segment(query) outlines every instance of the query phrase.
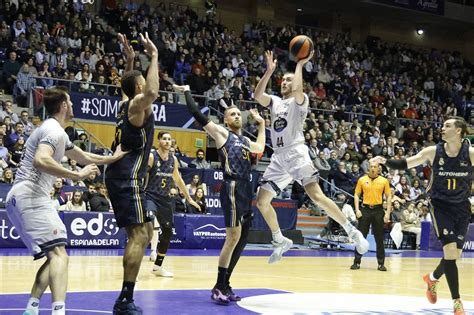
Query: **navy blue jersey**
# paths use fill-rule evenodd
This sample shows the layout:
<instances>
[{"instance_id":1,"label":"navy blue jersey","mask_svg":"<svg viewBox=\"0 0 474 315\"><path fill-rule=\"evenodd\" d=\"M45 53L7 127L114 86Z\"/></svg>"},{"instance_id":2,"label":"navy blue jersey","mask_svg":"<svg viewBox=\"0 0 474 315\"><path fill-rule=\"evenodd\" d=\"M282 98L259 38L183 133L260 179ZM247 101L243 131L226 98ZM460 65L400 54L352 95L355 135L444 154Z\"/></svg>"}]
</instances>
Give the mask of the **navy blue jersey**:
<instances>
[{"instance_id":1,"label":"navy blue jersey","mask_svg":"<svg viewBox=\"0 0 474 315\"><path fill-rule=\"evenodd\" d=\"M174 187L173 173L175 165L174 155L170 152L168 156L167 160L163 160L157 152L153 152L154 159L154 163L149 172L148 184L146 190L147 195L151 196L152 198L157 199L164 196L169 196L169 192L172 187Z\"/></svg>"},{"instance_id":2,"label":"navy blue jersey","mask_svg":"<svg viewBox=\"0 0 474 315\"><path fill-rule=\"evenodd\" d=\"M432 199L448 201L450 203L459 203L466 202L470 196L472 177L472 167L469 152L469 145L464 143L456 157L448 157L444 148L444 142L436 145L436 154L433 162L432 185L430 191Z\"/></svg>"},{"instance_id":3,"label":"navy blue jersey","mask_svg":"<svg viewBox=\"0 0 474 315\"><path fill-rule=\"evenodd\" d=\"M146 120L143 127L136 127L131 124L128 117L129 103L128 100L121 105L117 118L115 138L112 147L113 152L120 143L123 151L131 151L121 159L107 167L106 174L106 178L125 179L131 179L138 180L140 185L146 173L148 159L153 142L154 128L154 117L152 113Z\"/></svg>"},{"instance_id":4,"label":"navy blue jersey","mask_svg":"<svg viewBox=\"0 0 474 315\"><path fill-rule=\"evenodd\" d=\"M225 178L250 181L250 172L251 166L250 155L249 140L245 137L229 131L228 137L225 143L218 151Z\"/></svg>"}]
</instances>

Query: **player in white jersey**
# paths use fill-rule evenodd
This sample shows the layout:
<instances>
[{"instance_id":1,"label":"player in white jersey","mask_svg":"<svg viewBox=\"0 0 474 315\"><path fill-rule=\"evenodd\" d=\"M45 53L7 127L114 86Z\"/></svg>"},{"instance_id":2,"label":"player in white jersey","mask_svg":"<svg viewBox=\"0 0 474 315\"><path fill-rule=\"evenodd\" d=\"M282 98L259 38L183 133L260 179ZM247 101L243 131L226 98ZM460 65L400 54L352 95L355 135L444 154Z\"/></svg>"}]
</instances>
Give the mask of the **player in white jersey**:
<instances>
[{"instance_id":1,"label":"player in white jersey","mask_svg":"<svg viewBox=\"0 0 474 315\"><path fill-rule=\"evenodd\" d=\"M285 73L281 86L282 98L264 93L267 85L276 67L276 62L271 51L267 51L265 55L267 66L267 70L257 86L255 92L255 99L263 106L270 108L272 124L271 129L271 138L274 151L271 161L262 178L260 187L257 197L257 205L272 232L274 250L269 259L269 264L279 261L283 253L290 249L293 243L290 239L283 236L280 230L276 213L271 204L272 199L295 179L302 184L309 197L320 207L326 210L329 216L339 223L353 240L359 253L365 253L368 249L368 243L362 235L345 217L341 211L333 201L324 195L318 183L318 172L310 158L308 148L304 143L303 124L307 114L309 101L308 97L303 91L303 84L302 69L304 64L312 58L314 51L307 58L298 61L294 73Z\"/></svg>"},{"instance_id":2,"label":"player in white jersey","mask_svg":"<svg viewBox=\"0 0 474 315\"><path fill-rule=\"evenodd\" d=\"M71 142L63 129L65 125L73 116L72 104L66 89L54 88L44 91L44 105L51 118L44 121L40 127L35 130L27 140L25 152L18 170L14 184L7 196L6 207L7 213L24 243L36 259L46 256L47 260L38 271L31 291L31 295L24 315L37 315L39 311L39 300L49 285L52 293L52 314L65 314L65 304L68 274L68 258L65 248L67 241L66 229L50 199L50 191L57 177L66 177L75 180L83 180L93 173L100 173L96 164L102 164L111 163L121 158L125 153L119 148L113 156L102 156L82 151ZM85 166L80 172L75 172L62 167L59 160L65 155Z\"/></svg>"}]
</instances>

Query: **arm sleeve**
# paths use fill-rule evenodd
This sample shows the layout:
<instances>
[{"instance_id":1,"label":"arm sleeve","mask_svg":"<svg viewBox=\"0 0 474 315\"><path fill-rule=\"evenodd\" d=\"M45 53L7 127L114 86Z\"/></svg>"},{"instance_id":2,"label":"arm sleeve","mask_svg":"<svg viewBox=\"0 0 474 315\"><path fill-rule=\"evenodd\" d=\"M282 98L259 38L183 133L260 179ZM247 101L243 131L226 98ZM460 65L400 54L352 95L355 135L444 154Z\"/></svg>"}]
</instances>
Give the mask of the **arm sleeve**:
<instances>
[{"instance_id":1,"label":"arm sleeve","mask_svg":"<svg viewBox=\"0 0 474 315\"><path fill-rule=\"evenodd\" d=\"M402 170L404 170L408 168L406 159L390 159L386 161L385 165L391 169Z\"/></svg>"},{"instance_id":2,"label":"arm sleeve","mask_svg":"<svg viewBox=\"0 0 474 315\"><path fill-rule=\"evenodd\" d=\"M191 113L198 123L199 122L203 127L205 126L209 123L209 119L200 112L189 91L185 91L186 104L189 112Z\"/></svg>"}]
</instances>

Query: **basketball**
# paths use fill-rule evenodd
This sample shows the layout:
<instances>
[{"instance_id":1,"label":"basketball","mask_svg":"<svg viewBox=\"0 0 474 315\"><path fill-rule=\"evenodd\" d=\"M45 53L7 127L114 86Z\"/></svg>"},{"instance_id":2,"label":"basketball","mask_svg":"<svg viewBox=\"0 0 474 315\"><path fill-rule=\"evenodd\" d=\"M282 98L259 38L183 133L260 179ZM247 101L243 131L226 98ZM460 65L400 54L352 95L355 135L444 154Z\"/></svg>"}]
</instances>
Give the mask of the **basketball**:
<instances>
[{"instance_id":1,"label":"basketball","mask_svg":"<svg viewBox=\"0 0 474 315\"><path fill-rule=\"evenodd\" d=\"M304 35L296 35L290 42L289 47L289 51L292 56L297 60L299 60L307 58L313 49L313 44L312 40L308 37Z\"/></svg>"}]
</instances>

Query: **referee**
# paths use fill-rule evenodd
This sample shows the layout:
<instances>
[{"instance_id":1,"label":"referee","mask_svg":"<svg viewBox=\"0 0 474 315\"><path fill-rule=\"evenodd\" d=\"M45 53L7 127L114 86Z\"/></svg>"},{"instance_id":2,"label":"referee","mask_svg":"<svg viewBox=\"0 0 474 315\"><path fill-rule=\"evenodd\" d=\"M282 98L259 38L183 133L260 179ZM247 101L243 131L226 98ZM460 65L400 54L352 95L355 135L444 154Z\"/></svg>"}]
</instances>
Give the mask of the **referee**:
<instances>
[{"instance_id":1,"label":"referee","mask_svg":"<svg viewBox=\"0 0 474 315\"><path fill-rule=\"evenodd\" d=\"M368 234L371 224L376 244L376 253L379 271L388 271L384 265L385 256L384 245L384 223L389 221L391 209L391 193L389 181L385 178L379 175L379 166L377 163L369 162L369 167L368 174L360 178L357 183L355 191L354 202L356 212L356 216L359 220L358 228L365 238ZM360 269L362 255L355 250L355 256L353 265L351 267L352 270ZM387 201L387 210L385 213L383 207L383 194ZM359 199L361 192L363 195L363 201L362 208L359 207Z\"/></svg>"}]
</instances>

